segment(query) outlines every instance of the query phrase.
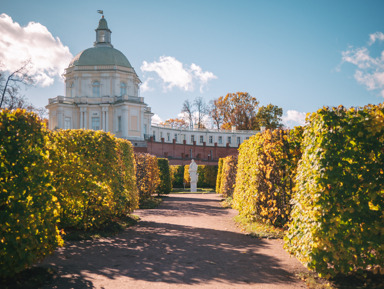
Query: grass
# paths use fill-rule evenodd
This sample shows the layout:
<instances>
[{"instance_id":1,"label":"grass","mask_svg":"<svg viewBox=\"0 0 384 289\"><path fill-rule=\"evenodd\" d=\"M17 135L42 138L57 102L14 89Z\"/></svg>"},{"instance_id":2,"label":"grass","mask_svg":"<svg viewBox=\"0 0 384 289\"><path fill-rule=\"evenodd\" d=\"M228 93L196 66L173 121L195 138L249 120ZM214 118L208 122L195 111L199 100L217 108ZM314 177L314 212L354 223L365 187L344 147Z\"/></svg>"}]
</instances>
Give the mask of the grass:
<instances>
[{"instance_id":1,"label":"grass","mask_svg":"<svg viewBox=\"0 0 384 289\"><path fill-rule=\"evenodd\" d=\"M112 236L117 234L123 231L128 227L135 225L139 221L139 217L131 214L127 216L116 219L104 224L101 228L88 230L87 231L71 228L65 229L65 233L62 238L66 241L71 241L92 240L99 239L99 238Z\"/></svg>"},{"instance_id":2,"label":"grass","mask_svg":"<svg viewBox=\"0 0 384 289\"><path fill-rule=\"evenodd\" d=\"M256 221L251 221L246 218L242 216L238 215L239 216L234 217L235 222L239 225L242 230L246 232L251 236L257 238L278 239L282 239L284 235L284 230L280 228L277 228L269 224L264 223L260 221L254 220Z\"/></svg>"},{"instance_id":3,"label":"grass","mask_svg":"<svg viewBox=\"0 0 384 289\"><path fill-rule=\"evenodd\" d=\"M173 188L173 189L171 193L182 194L187 194L191 193L190 190L190 188ZM210 188L198 188L196 193L204 194L208 194L215 193L214 189Z\"/></svg>"},{"instance_id":4,"label":"grass","mask_svg":"<svg viewBox=\"0 0 384 289\"><path fill-rule=\"evenodd\" d=\"M142 209L154 209L158 207L161 203L163 201L162 197L156 196L157 197L153 197L150 199L145 200L140 202L139 208Z\"/></svg>"}]
</instances>

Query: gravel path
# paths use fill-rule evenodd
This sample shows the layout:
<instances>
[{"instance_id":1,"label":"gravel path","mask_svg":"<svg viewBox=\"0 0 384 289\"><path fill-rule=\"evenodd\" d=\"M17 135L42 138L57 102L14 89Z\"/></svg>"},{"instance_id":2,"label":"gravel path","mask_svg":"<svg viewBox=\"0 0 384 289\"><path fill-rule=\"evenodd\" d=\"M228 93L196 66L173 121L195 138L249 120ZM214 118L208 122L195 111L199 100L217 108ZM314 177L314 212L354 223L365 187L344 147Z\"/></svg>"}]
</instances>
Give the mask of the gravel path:
<instances>
[{"instance_id":1,"label":"gravel path","mask_svg":"<svg viewBox=\"0 0 384 289\"><path fill-rule=\"evenodd\" d=\"M134 213L141 217L139 224L114 237L90 241L73 242L58 250L55 255L46 260L43 264L55 267L59 272L59 276L45 288L160 288L306 288L303 282L295 277L295 273L307 270L295 259L290 257L282 248L282 241L276 240L255 239L244 234L233 224L232 217L236 215L235 210L221 208L219 195L212 194L170 194L158 209L148 210L139 210Z\"/></svg>"}]
</instances>

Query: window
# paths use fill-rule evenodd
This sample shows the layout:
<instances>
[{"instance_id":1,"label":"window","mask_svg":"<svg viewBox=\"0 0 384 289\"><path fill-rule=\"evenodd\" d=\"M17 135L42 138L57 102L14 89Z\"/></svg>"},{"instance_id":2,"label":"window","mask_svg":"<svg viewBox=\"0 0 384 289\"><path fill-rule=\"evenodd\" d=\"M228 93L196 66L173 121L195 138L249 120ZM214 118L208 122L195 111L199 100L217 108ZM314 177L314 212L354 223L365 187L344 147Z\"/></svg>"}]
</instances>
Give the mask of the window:
<instances>
[{"instance_id":1,"label":"window","mask_svg":"<svg viewBox=\"0 0 384 289\"><path fill-rule=\"evenodd\" d=\"M178 134L176 133L175 132L174 137L174 138L177 143L178 139Z\"/></svg>"},{"instance_id":2,"label":"window","mask_svg":"<svg viewBox=\"0 0 384 289\"><path fill-rule=\"evenodd\" d=\"M202 136L200 136L200 143L203 143L204 141L204 137Z\"/></svg>"},{"instance_id":3,"label":"window","mask_svg":"<svg viewBox=\"0 0 384 289\"><path fill-rule=\"evenodd\" d=\"M92 89L93 97L99 97L100 95L100 82L96 81L95 80L92 84Z\"/></svg>"},{"instance_id":4,"label":"window","mask_svg":"<svg viewBox=\"0 0 384 289\"><path fill-rule=\"evenodd\" d=\"M98 117L92 117L92 130L100 130L100 118Z\"/></svg>"},{"instance_id":5,"label":"window","mask_svg":"<svg viewBox=\"0 0 384 289\"><path fill-rule=\"evenodd\" d=\"M160 132L160 139L164 138L163 137L163 132Z\"/></svg>"},{"instance_id":6,"label":"window","mask_svg":"<svg viewBox=\"0 0 384 289\"><path fill-rule=\"evenodd\" d=\"M127 85L123 82L121 82L120 85L120 95L122 96L126 95L127 91Z\"/></svg>"},{"instance_id":7,"label":"window","mask_svg":"<svg viewBox=\"0 0 384 289\"><path fill-rule=\"evenodd\" d=\"M121 132L122 128L121 116L118 116L118 124L117 131L120 132Z\"/></svg>"},{"instance_id":8,"label":"window","mask_svg":"<svg viewBox=\"0 0 384 289\"><path fill-rule=\"evenodd\" d=\"M221 144L222 144L223 140L222 141L222 136L219 136L218 139L218 143Z\"/></svg>"},{"instance_id":9,"label":"window","mask_svg":"<svg viewBox=\"0 0 384 289\"><path fill-rule=\"evenodd\" d=\"M75 97L75 92L74 88L75 86L73 82L72 81L70 88L70 97Z\"/></svg>"},{"instance_id":10,"label":"window","mask_svg":"<svg viewBox=\"0 0 384 289\"><path fill-rule=\"evenodd\" d=\"M147 134L147 124L144 124L144 134Z\"/></svg>"},{"instance_id":11,"label":"window","mask_svg":"<svg viewBox=\"0 0 384 289\"><path fill-rule=\"evenodd\" d=\"M241 137L237 137L237 145L240 145L241 143Z\"/></svg>"},{"instance_id":12,"label":"window","mask_svg":"<svg viewBox=\"0 0 384 289\"><path fill-rule=\"evenodd\" d=\"M231 136L228 136L227 139L227 143L231 144Z\"/></svg>"},{"instance_id":13,"label":"window","mask_svg":"<svg viewBox=\"0 0 384 289\"><path fill-rule=\"evenodd\" d=\"M65 117L64 122L64 129L71 129L71 118L69 117Z\"/></svg>"},{"instance_id":14,"label":"window","mask_svg":"<svg viewBox=\"0 0 384 289\"><path fill-rule=\"evenodd\" d=\"M167 140L169 143L170 139L170 133L167 133Z\"/></svg>"},{"instance_id":15,"label":"window","mask_svg":"<svg viewBox=\"0 0 384 289\"><path fill-rule=\"evenodd\" d=\"M213 142L213 136L209 136L209 144L212 144Z\"/></svg>"},{"instance_id":16,"label":"window","mask_svg":"<svg viewBox=\"0 0 384 289\"><path fill-rule=\"evenodd\" d=\"M191 142L192 144L195 140L195 139L194 135L191 135Z\"/></svg>"}]
</instances>

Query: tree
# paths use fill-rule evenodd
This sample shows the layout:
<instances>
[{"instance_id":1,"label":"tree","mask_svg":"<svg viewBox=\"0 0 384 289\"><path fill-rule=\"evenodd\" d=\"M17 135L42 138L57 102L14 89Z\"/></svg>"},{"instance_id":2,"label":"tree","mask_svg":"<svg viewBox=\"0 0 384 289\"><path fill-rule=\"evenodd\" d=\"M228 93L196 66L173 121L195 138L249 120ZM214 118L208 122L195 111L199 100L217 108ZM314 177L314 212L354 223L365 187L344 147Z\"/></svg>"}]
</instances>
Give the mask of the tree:
<instances>
[{"instance_id":1,"label":"tree","mask_svg":"<svg viewBox=\"0 0 384 289\"><path fill-rule=\"evenodd\" d=\"M199 129L200 128L205 128L205 126L203 123L204 118L208 115L209 111L208 107L203 98L201 97L196 97L193 103L195 108L196 119L196 123Z\"/></svg>"},{"instance_id":2,"label":"tree","mask_svg":"<svg viewBox=\"0 0 384 289\"><path fill-rule=\"evenodd\" d=\"M281 121L282 121L281 117L283 113L283 109L271 104L266 105L268 106L264 106L260 107L257 113L256 118L256 125L254 129L259 130L261 127L265 127L267 129L272 129L272 130L277 128L282 127L282 125Z\"/></svg>"},{"instance_id":3,"label":"tree","mask_svg":"<svg viewBox=\"0 0 384 289\"><path fill-rule=\"evenodd\" d=\"M183 104L183 106L181 112L185 114L185 116L187 119L189 123L190 128L193 128L193 115L194 111L193 109L193 105L189 100L185 100Z\"/></svg>"},{"instance_id":4,"label":"tree","mask_svg":"<svg viewBox=\"0 0 384 289\"><path fill-rule=\"evenodd\" d=\"M254 129L255 119L257 112L259 101L246 92L238 92L236 93L229 93L224 97L220 97L212 103L215 105L211 109L210 116L215 115L216 121L215 119L216 125L222 120L221 129L231 129L232 126L236 126L239 130L250 130Z\"/></svg>"},{"instance_id":5,"label":"tree","mask_svg":"<svg viewBox=\"0 0 384 289\"><path fill-rule=\"evenodd\" d=\"M187 122L183 119L179 118L171 119L173 118L166 120L165 122L161 122L160 125L169 126L173 127L171 128L182 129L187 129L189 126Z\"/></svg>"}]
</instances>

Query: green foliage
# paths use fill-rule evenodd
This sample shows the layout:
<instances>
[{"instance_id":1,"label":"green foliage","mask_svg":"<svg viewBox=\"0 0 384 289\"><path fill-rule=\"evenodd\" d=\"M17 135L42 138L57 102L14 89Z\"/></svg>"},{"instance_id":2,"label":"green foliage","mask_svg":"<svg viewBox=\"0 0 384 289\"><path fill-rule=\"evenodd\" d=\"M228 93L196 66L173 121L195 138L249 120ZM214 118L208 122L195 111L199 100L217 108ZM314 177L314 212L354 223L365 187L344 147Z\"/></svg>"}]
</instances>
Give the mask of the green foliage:
<instances>
[{"instance_id":1,"label":"green foliage","mask_svg":"<svg viewBox=\"0 0 384 289\"><path fill-rule=\"evenodd\" d=\"M357 110L353 108L348 110L343 107L321 109L307 118L309 123L305 129L303 144L303 156L298 168L297 175L296 192L293 199L292 219L289 225L285 240L285 247L310 269L314 269L322 275L328 278L337 274L345 274L355 271L384 268L384 156L384 104L376 106L370 105Z\"/></svg>"},{"instance_id":2,"label":"green foliage","mask_svg":"<svg viewBox=\"0 0 384 289\"><path fill-rule=\"evenodd\" d=\"M50 154L50 169L53 173L53 184L56 189L56 195L60 202L60 227L65 228L88 229L101 227L104 223L113 218L125 215L137 208L138 196L136 185L132 145L128 141L118 140L110 134L102 131L84 130L60 130L51 133Z\"/></svg>"},{"instance_id":3,"label":"green foliage","mask_svg":"<svg viewBox=\"0 0 384 289\"><path fill-rule=\"evenodd\" d=\"M272 131L268 130L252 137L241 145L239 151L239 162L234 195L233 206L239 211L240 215L244 216L252 220L260 220L278 226L283 226L288 220L291 209L290 201L294 188L297 164L301 156L300 145L302 132L302 128L298 127L293 130L276 130Z\"/></svg>"},{"instance_id":4,"label":"green foliage","mask_svg":"<svg viewBox=\"0 0 384 289\"><path fill-rule=\"evenodd\" d=\"M170 167L172 186L174 188L182 188L184 187L183 183L184 173L184 166L180 165L171 165Z\"/></svg>"},{"instance_id":5,"label":"green foliage","mask_svg":"<svg viewBox=\"0 0 384 289\"><path fill-rule=\"evenodd\" d=\"M224 198L230 197L233 195L236 179L237 165L238 161L238 157L236 156L231 155L224 158L223 161L222 174L220 188L220 194L222 194Z\"/></svg>"},{"instance_id":6,"label":"green foliage","mask_svg":"<svg viewBox=\"0 0 384 289\"><path fill-rule=\"evenodd\" d=\"M220 188L222 175L223 159L224 158L219 158L218 165L218 171L216 181L216 193L220 193Z\"/></svg>"},{"instance_id":7,"label":"green foliage","mask_svg":"<svg viewBox=\"0 0 384 289\"><path fill-rule=\"evenodd\" d=\"M218 166L210 165L198 165L198 171L197 169L198 177L198 182L197 186L201 188L210 188L214 189L216 184L217 172Z\"/></svg>"},{"instance_id":8,"label":"green foliage","mask_svg":"<svg viewBox=\"0 0 384 289\"><path fill-rule=\"evenodd\" d=\"M137 186L139 193L139 201L140 205L141 205L148 200L152 199L154 197L151 195L155 194L160 184L160 174L159 170L158 163L156 156L145 153L135 153L136 168L136 172Z\"/></svg>"},{"instance_id":9,"label":"green foliage","mask_svg":"<svg viewBox=\"0 0 384 289\"><path fill-rule=\"evenodd\" d=\"M170 171L169 163L168 159L164 158L158 158L158 165L159 171L160 183L158 189L158 194L168 194L171 192L172 188L171 178Z\"/></svg>"},{"instance_id":10,"label":"green foliage","mask_svg":"<svg viewBox=\"0 0 384 289\"><path fill-rule=\"evenodd\" d=\"M183 181L185 185L185 188L189 188L190 186L190 178L189 169L189 165L185 165L184 168L184 172Z\"/></svg>"},{"instance_id":11,"label":"green foliage","mask_svg":"<svg viewBox=\"0 0 384 289\"><path fill-rule=\"evenodd\" d=\"M38 261L55 250L57 246L63 244L57 228L59 203L54 195L54 188L51 183L51 174L48 170L49 154L46 146L47 140L47 132L43 125L36 115L19 109L14 111L4 110L0 111L0 278L14 275Z\"/></svg>"}]
</instances>

